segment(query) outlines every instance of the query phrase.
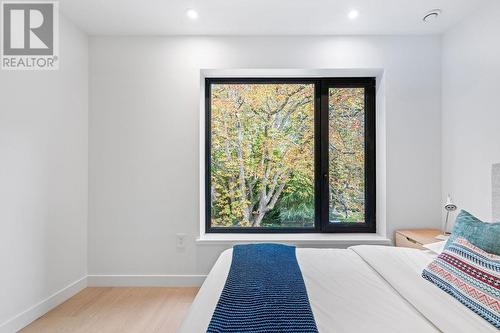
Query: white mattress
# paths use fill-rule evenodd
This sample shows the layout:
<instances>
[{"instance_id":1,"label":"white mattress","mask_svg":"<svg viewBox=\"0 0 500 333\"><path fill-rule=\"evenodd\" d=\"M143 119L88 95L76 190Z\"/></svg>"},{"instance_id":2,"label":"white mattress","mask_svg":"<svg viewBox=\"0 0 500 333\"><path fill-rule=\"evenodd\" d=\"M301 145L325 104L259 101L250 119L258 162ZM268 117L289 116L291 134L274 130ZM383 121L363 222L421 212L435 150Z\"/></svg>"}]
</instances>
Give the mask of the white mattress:
<instances>
[{"instance_id":1,"label":"white mattress","mask_svg":"<svg viewBox=\"0 0 500 333\"><path fill-rule=\"evenodd\" d=\"M356 246L348 249L296 249L297 259L303 275L314 316L319 332L351 333L414 332L422 333L431 332L475 333L486 332L498 332L498 330L450 296L421 277L422 269L435 257L428 252L412 249L378 246ZM224 285L231 264L232 250L227 250L221 254L195 299L179 331L181 333L200 333L206 331Z\"/></svg>"}]
</instances>

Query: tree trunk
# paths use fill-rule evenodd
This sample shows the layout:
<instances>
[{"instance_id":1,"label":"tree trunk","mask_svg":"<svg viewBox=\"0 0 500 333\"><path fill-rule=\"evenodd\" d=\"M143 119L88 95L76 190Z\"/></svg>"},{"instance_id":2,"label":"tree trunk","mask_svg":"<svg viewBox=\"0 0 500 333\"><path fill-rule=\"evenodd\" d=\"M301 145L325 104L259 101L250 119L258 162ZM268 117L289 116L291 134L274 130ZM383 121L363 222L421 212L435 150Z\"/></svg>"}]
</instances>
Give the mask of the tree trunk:
<instances>
[{"instance_id":1,"label":"tree trunk","mask_svg":"<svg viewBox=\"0 0 500 333\"><path fill-rule=\"evenodd\" d=\"M261 223L266 213L267 212L259 212L255 218L252 225L254 227L260 227L261 225Z\"/></svg>"}]
</instances>

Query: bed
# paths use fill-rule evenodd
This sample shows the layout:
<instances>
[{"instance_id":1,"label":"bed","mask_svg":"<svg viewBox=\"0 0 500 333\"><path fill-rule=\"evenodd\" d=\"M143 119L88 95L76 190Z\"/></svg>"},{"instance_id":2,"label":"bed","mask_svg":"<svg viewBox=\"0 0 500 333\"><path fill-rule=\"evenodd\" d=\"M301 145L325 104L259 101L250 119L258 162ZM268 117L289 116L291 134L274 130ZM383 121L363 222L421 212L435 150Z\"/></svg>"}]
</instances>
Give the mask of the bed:
<instances>
[{"instance_id":1,"label":"bed","mask_svg":"<svg viewBox=\"0 0 500 333\"><path fill-rule=\"evenodd\" d=\"M307 290L311 307L318 330L323 333L362 332L455 332L477 333L482 332L499 332L496 328L438 288L421 277L422 269L436 257L432 252L416 249L364 245L341 249L313 249L297 248L296 256ZM232 249L222 253L206 279L194 301L179 331L181 333L197 333L206 332L223 288L231 265Z\"/></svg>"}]
</instances>

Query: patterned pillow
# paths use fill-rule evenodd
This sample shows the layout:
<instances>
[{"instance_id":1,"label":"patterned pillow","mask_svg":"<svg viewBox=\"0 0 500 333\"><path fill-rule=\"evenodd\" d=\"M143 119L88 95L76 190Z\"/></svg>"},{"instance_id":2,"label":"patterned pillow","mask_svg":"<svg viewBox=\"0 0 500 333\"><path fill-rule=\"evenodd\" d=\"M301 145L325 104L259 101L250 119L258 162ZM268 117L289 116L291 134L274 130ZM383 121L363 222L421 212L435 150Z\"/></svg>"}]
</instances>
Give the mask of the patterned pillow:
<instances>
[{"instance_id":1,"label":"patterned pillow","mask_svg":"<svg viewBox=\"0 0 500 333\"><path fill-rule=\"evenodd\" d=\"M432 262L423 270L422 276L439 287L496 327L500 329L500 256L488 253L482 250L460 236Z\"/></svg>"},{"instance_id":2,"label":"patterned pillow","mask_svg":"<svg viewBox=\"0 0 500 333\"><path fill-rule=\"evenodd\" d=\"M464 210L463 209L457 217L451 234L445 246L445 250L458 237L463 237L476 246L492 254L500 255L500 222L496 223L491 223L483 222Z\"/></svg>"}]
</instances>

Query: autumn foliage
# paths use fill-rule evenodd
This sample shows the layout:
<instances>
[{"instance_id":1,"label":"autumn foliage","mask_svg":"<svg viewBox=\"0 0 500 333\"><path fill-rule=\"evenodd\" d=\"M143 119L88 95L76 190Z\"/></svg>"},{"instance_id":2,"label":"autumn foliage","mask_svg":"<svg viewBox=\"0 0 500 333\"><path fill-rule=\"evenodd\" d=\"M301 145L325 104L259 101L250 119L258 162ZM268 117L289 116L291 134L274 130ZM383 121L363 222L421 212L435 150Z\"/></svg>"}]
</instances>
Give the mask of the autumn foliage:
<instances>
[{"instance_id":1,"label":"autumn foliage","mask_svg":"<svg viewBox=\"0 0 500 333\"><path fill-rule=\"evenodd\" d=\"M210 190L212 227L305 227L314 225L314 84L269 84L212 84L211 89L211 186ZM330 89L330 220L335 221L362 221L363 215L364 172L363 131L363 89Z\"/></svg>"}]
</instances>

